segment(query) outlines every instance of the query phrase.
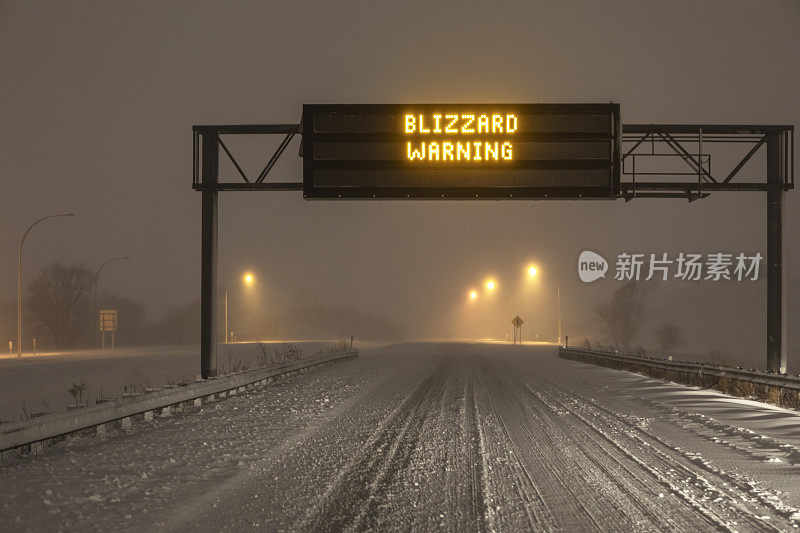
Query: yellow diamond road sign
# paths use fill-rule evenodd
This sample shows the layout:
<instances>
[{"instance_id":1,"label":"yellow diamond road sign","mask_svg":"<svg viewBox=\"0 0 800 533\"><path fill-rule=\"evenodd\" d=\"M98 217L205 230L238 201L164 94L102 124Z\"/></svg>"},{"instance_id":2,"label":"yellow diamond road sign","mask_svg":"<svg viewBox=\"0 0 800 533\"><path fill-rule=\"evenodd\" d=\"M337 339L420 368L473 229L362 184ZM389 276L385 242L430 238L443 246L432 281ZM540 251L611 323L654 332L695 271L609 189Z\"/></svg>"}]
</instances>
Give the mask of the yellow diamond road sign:
<instances>
[{"instance_id":1,"label":"yellow diamond road sign","mask_svg":"<svg viewBox=\"0 0 800 533\"><path fill-rule=\"evenodd\" d=\"M515 318L510 322L517 328L519 328L524 322L519 316L515 316Z\"/></svg>"}]
</instances>

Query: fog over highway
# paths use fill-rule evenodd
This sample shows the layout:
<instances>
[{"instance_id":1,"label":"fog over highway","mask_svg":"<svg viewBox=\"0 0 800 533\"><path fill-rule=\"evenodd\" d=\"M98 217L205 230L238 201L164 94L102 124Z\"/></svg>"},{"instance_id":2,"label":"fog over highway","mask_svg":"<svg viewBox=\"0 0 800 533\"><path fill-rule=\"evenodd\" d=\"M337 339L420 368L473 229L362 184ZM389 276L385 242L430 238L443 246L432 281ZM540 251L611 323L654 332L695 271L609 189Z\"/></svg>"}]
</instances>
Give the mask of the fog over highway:
<instances>
[{"instance_id":1,"label":"fog over highway","mask_svg":"<svg viewBox=\"0 0 800 533\"><path fill-rule=\"evenodd\" d=\"M800 2L793 0L552 1L498 2L467 0L232 2L189 0L123 2L0 0L0 402L0 533L20 531L392 531L735 532L800 530L800 195L795 189L800 117Z\"/></svg>"},{"instance_id":2,"label":"fog over highway","mask_svg":"<svg viewBox=\"0 0 800 533\"><path fill-rule=\"evenodd\" d=\"M800 495L796 481L800 457L800 415L751 401L557 358L554 347L471 343L407 343L364 350L359 358L321 368L180 413L106 437L73 437L67 444L48 449L38 458L10 458L0 463L4 491L1 530L113 529L150 530L354 530L641 531L788 531L800 525Z\"/></svg>"}]
</instances>

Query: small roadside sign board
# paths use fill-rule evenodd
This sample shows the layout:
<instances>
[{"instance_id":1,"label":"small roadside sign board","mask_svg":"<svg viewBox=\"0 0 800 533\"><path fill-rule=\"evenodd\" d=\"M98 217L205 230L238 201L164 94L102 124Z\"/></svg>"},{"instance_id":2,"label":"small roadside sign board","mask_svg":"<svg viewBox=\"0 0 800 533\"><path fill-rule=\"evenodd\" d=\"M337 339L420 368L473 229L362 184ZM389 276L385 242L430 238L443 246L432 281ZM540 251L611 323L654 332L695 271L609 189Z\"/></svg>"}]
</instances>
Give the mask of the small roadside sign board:
<instances>
[{"instance_id":1,"label":"small roadside sign board","mask_svg":"<svg viewBox=\"0 0 800 533\"><path fill-rule=\"evenodd\" d=\"M515 328L519 328L524 322L519 316L515 316L515 317L511 322L514 326Z\"/></svg>"},{"instance_id":2,"label":"small roadside sign board","mask_svg":"<svg viewBox=\"0 0 800 533\"><path fill-rule=\"evenodd\" d=\"M117 331L117 310L99 310L99 331L106 332L106 331L113 332Z\"/></svg>"}]
</instances>

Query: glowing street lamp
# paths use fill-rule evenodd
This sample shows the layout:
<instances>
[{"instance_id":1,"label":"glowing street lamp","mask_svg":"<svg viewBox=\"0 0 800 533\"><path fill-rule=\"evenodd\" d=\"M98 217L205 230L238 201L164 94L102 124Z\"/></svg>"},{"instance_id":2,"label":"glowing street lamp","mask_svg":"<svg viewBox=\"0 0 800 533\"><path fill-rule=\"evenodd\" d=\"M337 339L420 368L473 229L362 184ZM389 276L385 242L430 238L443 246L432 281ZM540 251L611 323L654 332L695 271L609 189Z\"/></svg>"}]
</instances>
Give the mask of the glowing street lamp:
<instances>
[{"instance_id":1,"label":"glowing street lamp","mask_svg":"<svg viewBox=\"0 0 800 533\"><path fill-rule=\"evenodd\" d=\"M555 283L557 291L557 302L558 324L558 335L557 344L561 345L562 329L562 318L560 298L560 287L556 278L551 275L547 272L541 269L541 272L551 278ZM539 271L535 266L531 266L528 270L528 272L531 277L535 277Z\"/></svg>"},{"instance_id":2,"label":"glowing street lamp","mask_svg":"<svg viewBox=\"0 0 800 533\"><path fill-rule=\"evenodd\" d=\"M229 339L230 331L228 325L228 291L226 288L225 295L224 305L225 309L225 344L229 343ZM254 277L252 273L248 272L243 275L242 280L244 284L249 286L254 283Z\"/></svg>"},{"instance_id":3,"label":"glowing street lamp","mask_svg":"<svg viewBox=\"0 0 800 533\"><path fill-rule=\"evenodd\" d=\"M494 290L496 287L496 285L494 281L493 280L489 280L486 284L486 288L490 291Z\"/></svg>"},{"instance_id":4,"label":"glowing street lamp","mask_svg":"<svg viewBox=\"0 0 800 533\"><path fill-rule=\"evenodd\" d=\"M476 300L478 296L478 295L477 291L474 291L474 290L469 293L469 298L472 300Z\"/></svg>"}]
</instances>

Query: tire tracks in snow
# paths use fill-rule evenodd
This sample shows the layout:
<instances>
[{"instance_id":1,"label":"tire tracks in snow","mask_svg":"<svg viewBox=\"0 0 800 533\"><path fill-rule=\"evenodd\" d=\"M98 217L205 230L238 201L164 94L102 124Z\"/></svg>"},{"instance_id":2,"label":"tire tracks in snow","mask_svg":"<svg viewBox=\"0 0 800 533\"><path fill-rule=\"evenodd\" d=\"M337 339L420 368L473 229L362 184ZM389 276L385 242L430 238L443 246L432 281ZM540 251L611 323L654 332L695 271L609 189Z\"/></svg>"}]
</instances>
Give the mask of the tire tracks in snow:
<instances>
[{"instance_id":1,"label":"tire tracks in snow","mask_svg":"<svg viewBox=\"0 0 800 533\"><path fill-rule=\"evenodd\" d=\"M340 531L346 529L359 529L359 523L374 518L377 503L376 494L389 486L397 472L404 469L410 461L412 453L417 444L425 417L425 412L431 410L443 393L444 385L452 365L447 359L435 369L433 373L419 385L376 431L358 455L340 473L328 488L320 501L296 529L306 531Z\"/></svg>"},{"instance_id":2,"label":"tire tracks in snow","mask_svg":"<svg viewBox=\"0 0 800 533\"><path fill-rule=\"evenodd\" d=\"M361 450L330 484L317 503L294 529L306 531L377 530L395 527L481 531L487 531L482 441L474 394L475 371L458 358L446 357L431 375L419 384L376 430ZM426 479L427 488L437 500L431 505L442 510L442 515L430 516L431 508L420 509L419 516L404 516L410 509L396 509L392 507L395 499L409 496L409 479L415 473ZM417 493L415 503L424 506L427 502ZM390 527L383 519L395 520Z\"/></svg>"},{"instance_id":3,"label":"tire tracks in snow","mask_svg":"<svg viewBox=\"0 0 800 533\"><path fill-rule=\"evenodd\" d=\"M503 435L512 448L518 473L522 474L520 484L528 501L535 507L529 514L530 528L540 530L555 530L576 531L604 529L602 518L605 514L582 486L583 481L580 476L573 476L574 466L570 464L572 459L562 454L559 449L559 443L553 439L554 427L550 427L542 417L523 412L525 401L520 383L509 378L497 364L482 364L482 373L492 413L502 429ZM611 529L610 522L605 529Z\"/></svg>"},{"instance_id":4,"label":"tire tracks in snow","mask_svg":"<svg viewBox=\"0 0 800 533\"><path fill-rule=\"evenodd\" d=\"M533 386L529 383L525 385L530 395L549 405L551 410L562 409L582 423L575 423L570 427L581 428L588 437L587 428L638 465L666 488L669 492L678 497L718 529L726 531L736 531L742 529L750 531L779 531L797 526L791 514L794 510L783 507L767 495L752 490L752 485L722 471L697 456L672 445L632 423L624 416L570 391L565 391L547 380L536 378ZM679 529L687 529L689 524L680 524Z\"/></svg>"},{"instance_id":5,"label":"tire tracks in snow","mask_svg":"<svg viewBox=\"0 0 800 533\"><path fill-rule=\"evenodd\" d=\"M482 432L478 420L477 406L474 395L476 383L474 368L470 367L465 389L464 416L463 425L466 431L466 437L468 441L466 446L467 456L467 466L469 470L469 490L470 494L469 507L469 517L472 523L479 527L481 531L485 530L485 521L487 517L487 509L485 495L485 484L484 479L485 475L484 454Z\"/></svg>"},{"instance_id":6,"label":"tire tracks in snow","mask_svg":"<svg viewBox=\"0 0 800 533\"><path fill-rule=\"evenodd\" d=\"M733 498L738 501L760 502L760 507L768 512L773 512L788 521L787 527L800 528L800 510L784 504L775 492L761 489L759 483L735 472L727 472L714 466L698 454L690 452L642 429L626 417L603 406L594 400L577 396L582 401L627 427L636 438L644 443L663 447L669 457L679 458L719 479L719 483L726 487L731 486L740 492ZM711 428L724 427L728 429L749 433L749 431L717 422L703 415L695 415ZM736 447L721 439L711 438L711 441L718 445ZM762 455L753 453L746 449L741 451L754 458L763 459ZM745 510L746 514L755 515L751 511ZM769 531L773 526L766 525ZM694 430L680 425L684 429ZM701 432L695 432L699 435L704 436ZM753 434L757 440L758 435Z\"/></svg>"}]
</instances>

